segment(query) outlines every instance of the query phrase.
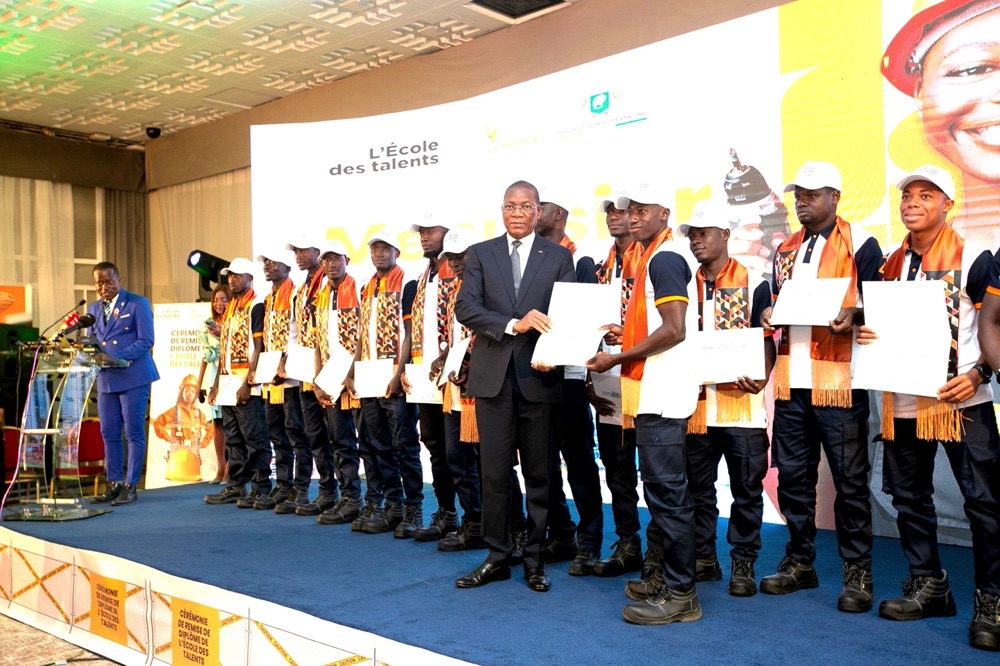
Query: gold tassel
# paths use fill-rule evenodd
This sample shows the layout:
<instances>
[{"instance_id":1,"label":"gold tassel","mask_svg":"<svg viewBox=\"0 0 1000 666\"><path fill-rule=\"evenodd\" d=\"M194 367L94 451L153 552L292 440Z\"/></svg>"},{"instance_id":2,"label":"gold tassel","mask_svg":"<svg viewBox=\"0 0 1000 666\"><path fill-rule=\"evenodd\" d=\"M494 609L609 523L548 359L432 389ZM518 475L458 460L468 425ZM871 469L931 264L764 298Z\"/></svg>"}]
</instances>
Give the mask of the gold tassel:
<instances>
[{"instance_id":1,"label":"gold tassel","mask_svg":"<svg viewBox=\"0 0 1000 666\"><path fill-rule=\"evenodd\" d=\"M638 413L641 382L625 376L621 376L620 380L621 386L621 401L622 423L623 428L634 429L634 418Z\"/></svg>"},{"instance_id":2,"label":"gold tassel","mask_svg":"<svg viewBox=\"0 0 1000 666\"><path fill-rule=\"evenodd\" d=\"M479 439L478 424L476 416L475 403L473 398L461 398L460 437L460 441L468 443L478 443Z\"/></svg>"},{"instance_id":3,"label":"gold tassel","mask_svg":"<svg viewBox=\"0 0 1000 666\"><path fill-rule=\"evenodd\" d=\"M936 398L917 396L917 438L922 440L948 442L960 442L963 434L962 417L962 410L953 409L950 404L939 401Z\"/></svg>"},{"instance_id":4,"label":"gold tassel","mask_svg":"<svg viewBox=\"0 0 1000 666\"><path fill-rule=\"evenodd\" d=\"M820 407L837 407L848 408L852 406L852 398L850 378L850 362L834 361L828 361L812 359L812 405Z\"/></svg>"},{"instance_id":5,"label":"gold tassel","mask_svg":"<svg viewBox=\"0 0 1000 666\"><path fill-rule=\"evenodd\" d=\"M718 389L716 393L717 409L717 422L722 423L744 423L751 421L751 398L749 394L739 389Z\"/></svg>"},{"instance_id":6,"label":"gold tassel","mask_svg":"<svg viewBox=\"0 0 1000 666\"><path fill-rule=\"evenodd\" d=\"M688 420L687 427L688 434L707 434L707 401L703 398L698 400L696 410Z\"/></svg>"},{"instance_id":7,"label":"gold tassel","mask_svg":"<svg viewBox=\"0 0 1000 666\"><path fill-rule=\"evenodd\" d=\"M779 354L776 359L774 370L774 400L790 400L790 359L788 355L783 354Z\"/></svg>"},{"instance_id":8,"label":"gold tassel","mask_svg":"<svg viewBox=\"0 0 1000 666\"><path fill-rule=\"evenodd\" d=\"M268 400L269 404L284 404L284 398L283 394L284 390L282 386L264 385L263 390Z\"/></svg>"},{"instance_id":9,"label":"gold tassel","mask_svg":"<svg viewBox=\"0 0 1000 666\"><path fill-rule=\"evenodd\" d=\"M892 392L884 391L882 394L882 409L881 413L882 423L882 440L894 441L894 401Z\"/></svg>"},{"instance_id":10,"label":"gold tassel","mask_svg":"<svg viewBox=\"0 0 1000 666\"><path fill-rule=\"evenodd\" d=\"M449 414L453 413L452 400L452 382L447 381L443 387L442 400L442 412Z\"/></svg>"}]
</instances>

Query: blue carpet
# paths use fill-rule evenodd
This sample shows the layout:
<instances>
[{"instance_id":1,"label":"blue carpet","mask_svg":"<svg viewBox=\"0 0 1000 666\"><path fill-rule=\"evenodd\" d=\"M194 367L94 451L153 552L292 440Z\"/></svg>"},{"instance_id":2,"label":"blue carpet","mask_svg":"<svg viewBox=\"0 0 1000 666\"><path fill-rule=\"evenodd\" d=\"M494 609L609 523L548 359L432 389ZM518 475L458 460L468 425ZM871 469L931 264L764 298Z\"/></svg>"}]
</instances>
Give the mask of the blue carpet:
<instances>
[{"instance_id":1,"label":"blue carpet","mask_svg":"<svg viewBox=\"0 0 1000 666\"><path fill-rule=\"evenodd\" d=\"M740 599L727 595L728 547L725 543L726 520L719 523L719 552L726 575L722 581L698 585L704 616L702 621L658 627L635 627L621 620L625 578L570 577L565 562L547 566L554 585L548 595L531 592L523 583L519 567L510 581L471 590L455 589L453 579L480 564L486 552L441 553L434 544L350 532L349 526L318 526L315 519L203 504L202 496L218 486L196 485L141 492L139 503L90 520L62 523L2 523L14 531L74 547L113 554L176 575L291 607L325 619L479 664L714 663L767 664L1000 664L1000 656L967 647L967 631L974 589L970 549L941 547L959 609L958 617L899 623L880 620L875 611L854 616L835 611L842 567L833 532L821 531L817 537L819 588L780 597L761 595ZM876 600L897 596L906 568L897 540L876 538L874 556ZM757 577L771 573L781 556L787 536L784 526L765 524ZM605 555L614 539L610 506L605 506ZM425 516L435 510L431 489L426 488Z\"/></svg>"}]
</instances>

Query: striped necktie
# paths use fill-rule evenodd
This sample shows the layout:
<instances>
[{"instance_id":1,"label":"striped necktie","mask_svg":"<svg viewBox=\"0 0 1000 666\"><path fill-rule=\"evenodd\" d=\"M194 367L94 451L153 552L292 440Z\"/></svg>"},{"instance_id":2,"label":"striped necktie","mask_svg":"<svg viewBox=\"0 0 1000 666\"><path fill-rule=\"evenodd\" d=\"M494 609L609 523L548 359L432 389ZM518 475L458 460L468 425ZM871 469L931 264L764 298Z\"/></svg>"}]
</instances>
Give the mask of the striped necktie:
<instances>
[{"instance_id":1,"label":"striped necktie","mask_svg":"<svg viewBox=\"0 0 1000 666\"><path fill-rule=\"evenodd\" d=\"M108 322L111 312L112 305L112 301L108 300L103 301L103 321L105 324Z\"/></svg>"}]
</instances>

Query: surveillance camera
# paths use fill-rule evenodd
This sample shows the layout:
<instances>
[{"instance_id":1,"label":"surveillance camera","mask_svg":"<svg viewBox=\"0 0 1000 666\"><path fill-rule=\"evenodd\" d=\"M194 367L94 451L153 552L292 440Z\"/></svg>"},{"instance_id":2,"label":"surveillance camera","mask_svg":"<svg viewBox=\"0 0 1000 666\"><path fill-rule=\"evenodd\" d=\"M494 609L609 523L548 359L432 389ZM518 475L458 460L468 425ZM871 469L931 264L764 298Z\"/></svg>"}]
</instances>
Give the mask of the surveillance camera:
<instances>
[{"instance_id":1,"label":"surveillance camera","mask_svg":"<svg viewBox=\"0 0 1000 666\"><path fill-rule=\"evenodd\" d=\"M159 138L162 132L161 128L152 126L145 128L145 133L150 139L154 139Z\"/></svg>"}]
</instances>

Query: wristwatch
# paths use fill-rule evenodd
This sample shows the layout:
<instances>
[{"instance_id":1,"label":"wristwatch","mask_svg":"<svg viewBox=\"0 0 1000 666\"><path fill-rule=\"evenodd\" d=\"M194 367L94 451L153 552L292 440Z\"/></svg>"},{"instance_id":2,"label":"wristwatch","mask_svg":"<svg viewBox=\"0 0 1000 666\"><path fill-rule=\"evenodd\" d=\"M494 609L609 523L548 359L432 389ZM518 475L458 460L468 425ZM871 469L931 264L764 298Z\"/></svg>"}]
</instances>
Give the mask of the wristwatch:
<instances>
[{"instance_id":1,"label":"wristwatch","mask_svg":"<svg viewBox=\"0 0 1000 666\"><path fill-rule=\"evenodd\" d=\"M978 373L981 378L983 383L987 384L991 382L993 376L993 372L991 368L985 363L978 363L974 365L974 368Z\"/></svg>"}]
</instances>

